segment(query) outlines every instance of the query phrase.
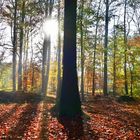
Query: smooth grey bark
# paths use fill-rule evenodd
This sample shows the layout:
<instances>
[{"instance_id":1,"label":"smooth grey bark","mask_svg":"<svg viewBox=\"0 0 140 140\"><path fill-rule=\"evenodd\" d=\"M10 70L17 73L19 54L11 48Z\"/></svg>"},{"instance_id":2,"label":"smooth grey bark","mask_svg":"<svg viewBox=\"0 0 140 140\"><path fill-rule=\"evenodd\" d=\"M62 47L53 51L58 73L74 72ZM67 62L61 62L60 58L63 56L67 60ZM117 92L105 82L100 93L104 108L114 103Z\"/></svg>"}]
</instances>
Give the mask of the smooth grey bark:
<instances>
[{"instance_id":1,"label":"smooth grey bark","mask_svg":"<svg viewBox=\"0 0 140 140\"><path fill-rule=\"evenodd\" d=\"M50 65L51 51L50 52L51 48L50 43L51 40L50 35L45 35L44 39L43 48L43 53L42 68L42 95L45 96L47 91L48 85L49 75ZM45 18L47 19L51 19L52 12L53 8L54 0L47 0L45 4Z\"/></svg>"},{"instance_id":2,"label":"smooth grey bark","mask_svg":"<svg viewBox=\"0 0 140 140\"><path fill-rule=\"evenodd\" d=\"M116 35L115 22L115 15L114 17L114 44L113 57L113 95L117 94L116 93L116 51L117 47L116 40Z\"/></svg>"},{"instance_id":3,"label":"smooth grey bark","mask_svg":"<svg viewBox=\"0 0 140 140\"><path fill-rule=\"evenodd\" d=\"M60 25L60 2L62 1L58 0L58 18L57 16L58 24L58 40L57 55L57 64L58 62L57 67L58 72L57 75L57 85L56 100L56 104L58 104L60 98L61 84L61 40Z\"/></svg>"},{"instance_id":4,"label":"smooth grey bark","mask_svg":"<svg viewBox=\"0 0 140 140\"><path fill-rule=\"evenodd\" d=\"M23 89L26 93L27 89L27 87L28 75L27 68L28 70L27 66L28 68L28 54L29 40L29 32L28 29L25 33L26 37L26 45L24 47L24 68L23 73L24 71L24 76L23 81L24 79Z\"/></svg>"},{"instance_id":5,"label":"smooth grey bark","mask_svg":"<svg viewBox=\"0 0 140 140\"><path fill-rule=\"evenodd\" d=\"M125 84L124 82L125 86L124 84L125 88L125 94L128 95L128 83L127 79L128 81L127 76L127 39L126 26L126 19L127 5L127 0L125 0L124 3L124 50L125 48L124 53L124 78Z\"/></svg>"},{"instance_id":6,"label":"smooth grey bark","mask_svg":"<svg viewBox=\"0 0 140 140\"><path fill-rule=\"evenodd\" d=\"M45 96L46 95L45 86L45 80L46 74L47 60L47 45L48 39L47 41L47 36L45 33L44 38L43 46L42 59L42 87L41 92L42 90L42 95ZM47 20L48 14L48 10L49 0L47 0L45 3L45 17Z\"/></svg>"},{"instance_id":7,"label":"smooth grey bark","mask_svg":"<svg viewBox=\"0 0 140 140\"><path fill-rule=\"evenodd\" d=\"M95 77L96 63L96 54L97 40L98 28L99 24L99 20L98 17L99 19L99 14L100 10L101 0L99 2L99 4L96 17L96 23L95 27L96 25L95 30L95 37L94 48L93 61L93 75L92 88L92 93L94 96L95 92Z\"/></svg>"},{"instance_id":8,"label":"smooth grey bark","mask_svg":"<svg viewBox=\"0 0 140 140\"><path fill-rule=\"evenodd\" d=\"M13 75L13 92L17 91L16 90L16 70L17 58L16 60L17 52L17 1L15 1L14 10L14 20L13 35L13 73L12 71Z\"/></svg>"},{"instance_id":9,"label":"smooth grey bark","mask_svg":"<svg viewBox=\"0 0 140 140\"><path fill-rule=\"evenodd\" d=\"M27 91L27 87L28 75L27 68L28 70L28 54L29 40L29 30L25 28L25 32L24 41L25 44L23 48L23 91L27 92L25 91Z\"/></svg>"},{"instance_id":10,"label":"smooth grey bark","mask_svg":"<svg viewBox=\"0 0 140 140\"><path fill-rule=\"evenodd\" d=\"M129 63L130 75L130 94L132 98L133 96L133 88L134 78L133 74L134 76L133 69L134 71L134 66L133 62L131 63Z\"/></svg>"},{"instance_id":11,"label":"smooth grey bark","mask_svg":"<svg viewBox=\"0 0 140 140\"><path fill-rule=\"evenodd\" d=\"M45 79L46 71L47 63L46 65L47 59L47 39L45 36L43 46L43 55L42 59L43 57L42 64L42 93L44 96L45 92Z\"/></svg>"},{"instance_id":12,"label":"smooth grey bark","mask_svg":"<svg viewBox=\"0 0 140 140\"><path fill-rule=\"evenodd\" d=\"M104 50L104 86L103 84L104 88L103 86L103 92L105 96L108 95L108 76L107 67L108 53L108 32L109 18L109 0L106 0L106 4L105 2L106 6L106 10L105 19L105 35Z\"/></svg>"},{"instance_id":13,"label":"smooth grey bark","mask_svg":"<svg viewBox=\"0 0 140 140\"><path fill-rule=\"evenodd\" d=\"M45 92L47 93L48 88L49 78L50 66L51 52L51 37L52 36L48 35L48 43L47 56L47 67L46 72L45 85ZM48 13L49 11L48 15L49 13L48 18L50 18L51 20L52 13L54 2L54 0L50 0L49 2Z\"/></svg>"},{"instance_id":14,"label":"smooth grey bark","mask_svg":"<svg viewBox=\"0 0 140 140\"><path fill-rule=\"evenodd\" d=\"M31 89L33 92L34 86L34 63L33 58L34 60L34 55L33 42L33 34L31 32L31 57L30 64L30 68L32 71L31 84Z\"/></svg>"},{"instance_id":15,"label":"smooth grey bark","mask_svg":"<svg viewBox=\"0 0 140 140\"><path fill-rule=\"evenodd\" d=\"M51 41L50 37L48 37L47 50L47 66L45 78L45 85L44 90L45 88L45 93L47 93L48 87L49 78L50 66L51 50L51 44L50 39Z\"/></svg>"},{"instance_id":16,"label":"smooth grey bark","mask_svg":"<svg viewBox=\"0 0 140 140\"><path fill-rule=\"evenodd\" d=\"M81 0L81 4L80 19L80 36L81 34L80 38L81 52L81 98L83 102L84 100L84 51L83 36L83 14L84 4L84 0Z\"/></svg>"},{"instance_id":17,"label":"smooth grey bark","mask_svg":"<svg viewBox=\"0 0 140 140\"><path fill-rule=\"evenodd\" d=\"M22 56L23 50L23 42L24 38L23 40L24 34L24 29L23 25L24 27L25 13L25 1L23 0L22 5L21 19L21 23L20 27L21 25L20 30L20 41L19 54L19 58L18 73L18 90L22 90L22 73L23 67L22 62L23 54Z\"/></svg>"}]
</instances>

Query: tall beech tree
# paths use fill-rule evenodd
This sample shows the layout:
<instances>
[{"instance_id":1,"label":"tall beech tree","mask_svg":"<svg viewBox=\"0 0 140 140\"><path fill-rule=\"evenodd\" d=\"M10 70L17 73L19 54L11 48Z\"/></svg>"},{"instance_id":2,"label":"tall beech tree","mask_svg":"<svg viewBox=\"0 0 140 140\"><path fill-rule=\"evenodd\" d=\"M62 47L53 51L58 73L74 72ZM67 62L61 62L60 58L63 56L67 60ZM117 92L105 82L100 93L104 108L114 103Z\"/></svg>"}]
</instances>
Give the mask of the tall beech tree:
<instances>
[{"instance_id":1,"label":"tall beech tree","mask_svg":"<svg viewBox=\"0 0 140 140\"><path fill-rule=\"evenodd\" d=\"M103 89L104 95L107 95L108 93L108 78L107 73L108 75L107 65L108 51L108 32L109 18L109 0L106 0L105 4L106 6L105 23L105 35L104 50L104 85Z\"/></svg>"},{"instance_id":2,"label":"tall beech tree","mask_svg":"<svg viewBox=\"0 0 140 140\"><path fill-rule=\"evenodd\" d=\"M92 93L94 96L95 92L95 77L96 63L96 54L97 40L98 30L100 19L99 17L101 4L101 0L99 2L99 3L97 11L96 18L95 31L94 43L94 47L93 60L93 79L92 84L93 82L92 89Z\"/></svg>"},{"instance_id":3,"label":"tall beech tree","mask_svg":"<svg viewBox=\"0 0 140 140\"><path fill-rule=\"evenodd\" d=\"M19 58L18 73L18 90L22 90L22 73L23 69L22 62L23 54L22 56L23 51L23 47L24 37L24 26L23 28L25 17L25 0L23 0L21 6L22 4L21 11L21 18L20 33L20 41L19 54Z\"/></svg>"},{"instance_id":4,"label":"tall beech tree","mask_svg":"<svg viewBox=\"0 0 140 140\"><path fill-rule=\"evenodd\" d=\"M49 34L47 35L45 34L43 46L43 54L42 59L43 57L42 64L42 95L45 95L47 91L49 78L50 65L51 53L51 47L50 49L51 45L51 38ZM49 0L49 1L47 0L45 3L45 19L50 20L52 15L53 6L54 2L54 0Z\"/></svg>"},{"instance_id":5,"label":"tall beech tree","mask_svg":"<svg viewBox=\"0 0 140 140\"><path fill-rule=\"evenodd\" d=\"M58 24L58 39L57 54L57 64L58 62L57 67L57 71L58 69L57 76L57 95L56 93L57 97L56 99L58 103L59 101L60 92L61 86L61 37L60 22L60 4L61 0L58 0L58 18L57 16Z\"/></svg>"},{"instance_id":6,"label":"tall beech tree","mask_svg":"<svg viewBox=\"0 0 140 140\"><path fill-rule=\"evenodd\" d=\"M76 13L77 1L75 0L65 0L64 13L64 38L63 57L63 71L62 86L60 98L59 110L59 114L61 117L65 116L70 117L74 117L81 113L81 105L79 92L78 87L78 83L76 65Z\"/></svg>"},{"instance_id":7,"label":"tall beech tree","mask_svg":"<svg viewBox=\"0 0 140 140\"><path fill-rule=\"evenodd\" d=\"M126 14L127 10L127 0L125 0L124 3L124 49L125 47L124 54L124 78L125 84L124 82L125 86L125 92L127 96L128 94L128 85L127 72L127 39L126 26L126 16L127 12Z\"/></svg>"},{"instance_id":8,"label":"tall beech tree","mask_svg":"<svg viewBox=\"0 0 140 140\"><path fill-rule=\"evenodd\" d=\"M17 58L16 60L17 54L17 1L15 1L14 10L14 20L13 35L13 43L12 41L13 45L13 90L15 93L16 89L16 70Z\"/></svg>"},{"instance_id":9,"label":"tall beech tree","mask_svg":"<svg viewBox=\"0 0 140 140\"><path fill-rule=\"evenodd\" d=\"M47 93L49 80L50 65L51 55L51 37L50 34L47 38L47 45L46 43L47 47L47 59L46 63L47 61L46 66L47 64L45 79L45 84L44 82L45 86L45 90L44 94ZM48 7L48 17L46 18L51 19L52 15L53 8L54 2L54 0L49 0Z\"/></svg>"},{"instance_id":10,"label":"tall beech tree","mask_svg":"<svg viewBox=\"0 0 140 140\"><path fill-rule=\"evenodd\" d=\"M83 34L83 16L84 4L84 0L81 0L81 4L80 19L80 36L81 34L80 38L81 52L81 89L82 101L84 101L84 46L83 41L84 43L83 39L84 41Z\"/></svg>"},{"instance_id":11,"label":"tall beech tree","mask_svg":"<svg viewBox=\"0 0 140 140\"><path fill-rule=\"evenodd\" d=\"M114 32L113 30L114 34L114 38L113 51L113 93L115 96L116 92L116 52L117 48L116 37L116 29L115 18L115 14L114 17Z\"/></svg>"}]
</instances>

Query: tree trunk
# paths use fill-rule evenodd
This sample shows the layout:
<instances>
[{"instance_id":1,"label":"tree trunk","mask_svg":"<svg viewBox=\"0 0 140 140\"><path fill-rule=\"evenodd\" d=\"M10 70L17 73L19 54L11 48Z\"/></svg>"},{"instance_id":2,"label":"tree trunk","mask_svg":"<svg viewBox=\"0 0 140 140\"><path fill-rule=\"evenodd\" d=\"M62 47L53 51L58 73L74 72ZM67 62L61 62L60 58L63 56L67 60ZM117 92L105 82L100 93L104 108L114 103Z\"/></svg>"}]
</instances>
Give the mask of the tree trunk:
<instances>
[{"instance_id":1,"label":"tree trunk","mask_svg":"<svg viewBox=\"0 0 140 140\"><path fill-rule=\"evenodd\" d=\"M17 91L16 90L16 66L17 62L16 62L17 48L17 1L15 1L14 14L14 22L13 37L13 92Z\"/></svg>"},{"instance_id":2,"label":"tree trunk","mask_svg":"<svg viewBox=\"0 0 140 140\"><path fill-rule=\"evenodd\" d=\"M115 15L114 17L114 48L113 61L113 95L117 94L116 93L116 46L117 48L116 43L116 36L115 23Z\"/></svg>"},{"instance_id":3,"label":"tree trunk","mask_svg":"<svg viewBox=\"0 0 140 140\"><path fill-rule=\"evenodd\" d=\"M94 96L95 92L95 76L96 62L96 52L97 40L97 36L99 23L99 19L97 18L99 18L99 14L101 2L101 0L100 0L98 9L97 13L96 22L95 37L94 49L93 60L93 75L92 88L92 93Z\"/></svg>"},{"instance_id":4,"label":"tree trunk","mask_svg":"<svg viewBox=\"0 0 140 140\"><path fill-rule=\"evenodd\" d=\"M77 1L75 0L65 0L64 17L64 39L63 58L63 71L62 86L60 100L59 115L61 116L74 117L81 114L81 105L79 92L78 87L78 82L76 66L76 9Z\"/></svg>"},{"instance_id":5,"label":"tree trunk","mask_svg":"<svg viewBox=\"0 0 140 140\"><path fill-rule=\"evenodd\" d=\"M45 96L47 91L48 85L49 75L50 65L51 51L50 53L51 48L50 48L51 46L50 45L51 37L46 35L45 35L44 39L43 50L43 54L42 69L42 95L43 95ZM55 0L49 0L51 1L46 1L45 16L46 19L51 19L52 12L54 1Z\"/></svg>"},{"instance_id":6,"label":"tree trunk","mask_svg":"<svg viewBox=\"0 0 140 140\"><path fill-rule=\"evenodd\" d=\"M108 28L109 20L108 16L109 12L109 0L106 0L106 8L105 23L105 36L104 51L104 86L103 91L105 96L108 95L108 78L107 73L108 75L107 69L107 65L108 51Z\"/></svg>"},{"instance_id":7,"label":"tree trunk","mask_svg":"<svg viewBox=\"0 0 140 140\"><path fill-rule=\"evenodd\" d=\"M133 96L133 74L134 64L131 63L131 67L129 64L130 70L130 94L132 98Z\"/></svg>"},{"instance_id":8,"label":"tree trunk","mask_svg":"<svg viewBox=\"0 0 140 140\"><path fill-rule=\"evenodd\" d=\"M33 62L34 56L33 43L33 35L32 37L33 34L31 32L31 56L30 65L31 75L30 80L31 78L31 84L30 82L31 86L31 91L33 91L34 87L34 60Z\"/></svg>"},{"instance_id":9,"label":"tree trunk","mask_svg":"<svg viewBox=\"0 0 140 140\"><path fill-rule=\"evenodd\" d=\"M84 2L85 1L81 0L81 7L80 18L81 16L80 21L80 30L81 38L80 42L81 46L81 94L82 96L81 95L82 99L81 97L82 101L84 101L84 53L83 38L83 14Z\"/></svg>"},{"instance_id":10,"label":"tree trunk","mask_svg":"<svg viewBox=\"0 0 140 140\"><path fill-rule=\"evenodd\" d=\"M126 28L126 12L127 0L125 0L124 11L124 47L125 51L124 52L124 74L125 88L125 94L128 95L128 87L127 74L127 41Z\"/></svg>"},{"instance_id":11,"label":"tree trunk","mask_svg":"<svg viewBox=\"0 0 140 140\"><path fill-rule=\"evenodd\" d=\"M51 50L51 41L50 43L51 40L49 35L48 39L47 48L47 66L45 78L45 88L44 86L45 90L45 93L47 93L48 87L49 78L50 66Z\"/></svg>"},{"instance_id":12,"label":"tree trunk","mask_svg":"<svg viewBox=\"0 0 140 140\"><path fill-rule=\"evenodd\" d=\"M56 97L57 95L56 100L56 104L58 104L60 97L61 83L61 40L60 25L60 0L58 2L58 42L57 55L58 55L57 58L57 64L58 62L57 69L58 70L57 77L57 92Z\"/></svg>"},{"instance_id":13,"label":"tree trunk","mask_svg":"<svg viewBox=\"0 0 140 140\"><path fill-rule=\"evenodd\" d=\"M20 35L20 42L19 55L19 59L18 74L18 90L22 90L22 68L23 70L22 64L22 60L23 46L23 36L24 32L23 34L24 30L23 32L24 28L23 26L24 26L25 12L25 1L23 1L22 6L22 11L21 15L22 19L21 20Z\"/></svg>"},{"instance_id":14,"label":"tree trunk","mask_svg":"<svg viewBox=\"0 0 140 140\"><path fill-rule=\"evenodd\" d=\"M32 89L30 90L34 91L34 83L35 77L34 79L35 75L35 66L36 65L32 64L32 80L31 85Z\"/></svg>"},{"instance_id":15,"label":"tree trunk","mask_svg":"<svg viewBox=\"0 0 140 140\"><path fill-rule=\"evenodd\" d=\"M24 78L23 89L26 93L27 90L27 87L28 75L27 69L28 65L28 51L29 43L28 45L29 41L29 31L26 31L25 35L26 33L26 45L24 47Z\"/></svg>"},{"instance_id":16,"label":"tree trunk","mask_svg":"<svg viewBox=\"0 0 140 140\"><path fill-rule=\"evenodd\" d=\"M46 65L47 61L47 41L48 43L47 37L45 37L43 45L43 54L42 58L43 56L42 65L42 95L45 95L46 91L45 93L45 81L46 71L47 63Z\"/></svg>"}]
</instances>

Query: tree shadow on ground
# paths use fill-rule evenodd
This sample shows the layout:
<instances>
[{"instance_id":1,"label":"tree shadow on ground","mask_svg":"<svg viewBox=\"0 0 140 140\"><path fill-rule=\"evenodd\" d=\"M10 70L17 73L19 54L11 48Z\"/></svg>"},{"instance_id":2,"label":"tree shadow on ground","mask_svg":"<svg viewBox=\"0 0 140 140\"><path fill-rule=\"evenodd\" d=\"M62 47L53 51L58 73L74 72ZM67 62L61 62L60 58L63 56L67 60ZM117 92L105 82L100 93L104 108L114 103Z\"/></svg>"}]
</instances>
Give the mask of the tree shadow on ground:
<instances>
[{"instance_id":1,"label":"tree shadow on ground","mask_svg":"<svg viewBox=\"0 0 140 140\"><path fill-rule=\"evenodd\" d=\"M28 104L23 112L22 112L21 116L18 121L16 125L15 127L14 125L13 129L12 127L8 135L8 139L15 139L13 140L18 139L22 139L24 135L24 133L28 130L29 126L31 126L33 120L36 116L37 114L37 110L38 104L34 103L36 104Z\"/></svg>"},{"instance_id":2,"label":"tree shadow on ground","mask_svg":"<svg viewBox=\"0 0 140 140\"><path fill-rule=\"evenodd\" d=\"M60 139L77 140L83 140L98 139L96 136L94 131L89 123L91 119L88 113L83 112L82 116L79 116L72 119L71 118L61 117L60 119L59 114L59 113L56 107L55 102L55 98L53 97L46 97L44 104L43 111L43 120L41 134L41 139L44 140L49 139L51 136L52 140L54 136L54 139Z\"/></svg>"},{"instance_id":3,"label":"tree shadow on ground","mask_svg":"<svg viewBox=\"0 0 140 140\"><path fill-rule=\"evenodd\" d=\"M4 132L2 135L2 137L4 137L8 140L12 140L21 139L23 138L25 133L32 133L29 130L34 120L38 114L38 108L42 99L43 98L39 95L38 94L24 93L16 92L18 93L6 92L0 92L0 103L2 108L4 103L4 107L7 106L11 105L14 106L8 109L9 108L7 108L0 117L0 123L2 126L2 131ZM6 127L6 132L5 130ZM9 119L10 117L10 121ZM11 123L12 122L14 123Z\"/></svg>"},{"instance_id":4,"label":"tree shadow on ground","mask_svg":"<svg viewBox=\"0 0 140 140\"><path fill-rule=\"evenodd\" d=\"M53 118L57 118L58 121L63 127L64 128L62 132L64 133L62 134L67 136L65 137L69 140L87 140L93 138L95 138L95 134L93 130L90 127L87 122L90 120L90 116L84 112L82 112L82 114L77 116L73 118L67 117L61 117L60 118L58 109L55 104L49 111L50 111L51 115Z\"/></svg>"},{"instance_id":5,"label":"tree shadow on ground","mask_svg":"<svg viewBox=\"0 0 140 140\"><path fill-rule=\"evenodd\" d=\"M42 101L42 97L38 94L29 93L19 92L15 92L17 93L10 92L0 91L0 104L4 104L17 103L21 104L24 103L40 103L38 102Z\"/></svg>"},{"instance_id":6,"label":"tree shadow on ground","mask_svg":"<svg viewBox=\"0 0 140 140\"><path fill-rule=\"evenodd\" d=\"M64 118L58 118L59 123L61 123L64 127L64 129L67 135L67 138L71 140L74 139L72 140L76 139L75 140L83 138L84 134L83 120L81 116L79 116L73 119L62 117Z\"/></svg>"},{"instance_id":7,"label":"tree shadow on ground","mask_svg":"<svg viewBox=\"0 0 140 140\"><path fill-rule=\"evenodd\" d=\"M12 114L16 112L16 111L19 106L17 105L13 106L8 112L6 112L1 116L0 117L0 124L6 122L8 118L12 116Z\"/></svg>"},{"instance_id":8,"label":"tree shadow on ground","mask_svg":"<svg viewBox=\"0 0 140 140\"><path fill-rule=\"evenodd\" d=\"M124 122L128 121L133 118L133 119L140 120L140 115L136 113L133 112L133 113L129 111L129 108L127 111L127 107L124 106L129 104L124 104L111 101L109 103L108 101L106 105L104 101L103 104L101 100L99 101L93 101L92 104L84 104L84 107L87 107L85 108L88 113L97 114L101 114L103 115L112 117Z\"/></svg>"},{"instance_id":9,"label":"tree shadow on ground","mask_svg":"<svg viewBox=\"0 0 140 140\"><path fill-rule=\"evenodd\" d=\"M45 97L44 101L51 104L55 104L56 100L55 102L56 98L53 96L49 96L49 95Z\"/></svg>"},{"instance_id":10,"label":"tree shadow on ground","mask_svg":"<svg viewBox=\"0 0 140 140\"><path fill-rule=\"evenodd\" d=\"M59 117L57 118L60 124L63 125L64 129L66 133L67 137L68 140L87 140L94 139L96 140L96 136L94 130L93 131L91 127L88 123L90 120L91 119L89 115L84 112L83 112L81 116L78 116L72 119L70 118L61 117L61 118Z\"/></svg>"},{"instance_id":11,"label":"tree shadow on ground","mask_svg":"<svg viewBox=\"0 0 140 140\"><path fill-rule=\"evenodd\" d=\"M110 100L110 98L106 98L106 100L104 100L104 98L100 97L102 98L96 98L92 101L94 102L86 103L84 105L84 110L88 113L92 114L94 119L94 115L97 115L101 117L107 118L106 121L105 127L110 128L112 128L119 129L117 125L119 125L123 128L120 128L124 130L127 132L133 130L134 130L135 135L136 139L138 138L140 127L140 110L139 112L140 106L136 111L132 110L136 103L138 108L138 102L124 103L118 103L118 102L114 100ZM117 123L118 124L113 123L114 119Z\"/></svg>"}]
</instances>

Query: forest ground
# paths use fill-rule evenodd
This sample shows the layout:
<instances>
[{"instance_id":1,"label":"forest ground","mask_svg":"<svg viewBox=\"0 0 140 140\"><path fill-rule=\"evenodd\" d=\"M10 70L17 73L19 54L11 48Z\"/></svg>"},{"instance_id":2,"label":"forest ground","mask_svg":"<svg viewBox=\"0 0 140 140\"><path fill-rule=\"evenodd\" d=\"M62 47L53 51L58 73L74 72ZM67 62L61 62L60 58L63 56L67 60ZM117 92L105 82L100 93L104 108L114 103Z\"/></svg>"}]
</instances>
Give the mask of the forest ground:
<instances>
[{"instance_id":1,"label":"forest ground","mask_svg":"<svg viewBox=\"0 0 140 140\"><path fill-rule=\"evenodd\" d=\"M84 115L75 119L71 120L67 118L59 119L54 115L56 113L52 109L55 102L55 98L48 96L43 102L40 96L32 94L8 93L0 92L0 140L4 139L9 140L140 140L140 102L136 100L137 101L125 102L118 102L117 98L109 97L97 96L93 97L89 95L86 97L86 101L82 105Z\"/></svg>"}]
</instances>

